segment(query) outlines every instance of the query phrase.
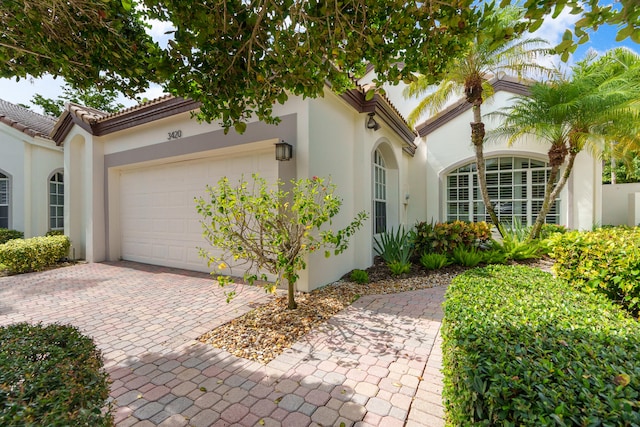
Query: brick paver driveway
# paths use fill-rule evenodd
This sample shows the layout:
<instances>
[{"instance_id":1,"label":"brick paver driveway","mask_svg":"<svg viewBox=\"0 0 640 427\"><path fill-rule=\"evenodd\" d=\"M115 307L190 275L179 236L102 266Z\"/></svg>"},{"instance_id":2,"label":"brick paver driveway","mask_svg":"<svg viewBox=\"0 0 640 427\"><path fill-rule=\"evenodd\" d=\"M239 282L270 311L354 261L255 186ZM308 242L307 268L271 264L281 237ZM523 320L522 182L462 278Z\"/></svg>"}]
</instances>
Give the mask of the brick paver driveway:
<instances>
[{"instance_id":1,"label":"brick paver driveway","mask_svg":"<svg viewBox=\"0 0 640 427\"><path fill-rule=\"evenodd\" d=\"M116 409L115 418L118 426L154 426L272 425L295 426L320 425L441 426L442 420L439 332L444 287L391 295L364 297L266 366L240 358L195 341L197 336L242 314L270 298L261 289L247 288L229 304L209 275L127 262L106 264L83 264L51 271L0 278L0 326L20 321L72 323L93 337L102 351L112 380L111 393Z\"/></svg>"}]
</instances>

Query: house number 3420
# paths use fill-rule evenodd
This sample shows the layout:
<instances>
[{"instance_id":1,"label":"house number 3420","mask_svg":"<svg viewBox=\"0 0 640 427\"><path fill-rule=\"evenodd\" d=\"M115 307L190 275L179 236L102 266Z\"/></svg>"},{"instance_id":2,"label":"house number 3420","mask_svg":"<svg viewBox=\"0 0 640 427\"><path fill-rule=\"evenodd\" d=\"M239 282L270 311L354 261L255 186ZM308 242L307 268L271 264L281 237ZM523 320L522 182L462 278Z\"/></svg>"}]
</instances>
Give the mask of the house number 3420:
<instances>
[{"instance_id":1,"label":"house number 3420","mask_svg":"<svg viewBox=\"0 0 640 427\"><path fill-rule=\"evenodd\" d=\"M176 130L174 131L168 132L168 140L171 140L180 138L182 135L182 131L180 130Z\"/></svg>"}]
</instances>

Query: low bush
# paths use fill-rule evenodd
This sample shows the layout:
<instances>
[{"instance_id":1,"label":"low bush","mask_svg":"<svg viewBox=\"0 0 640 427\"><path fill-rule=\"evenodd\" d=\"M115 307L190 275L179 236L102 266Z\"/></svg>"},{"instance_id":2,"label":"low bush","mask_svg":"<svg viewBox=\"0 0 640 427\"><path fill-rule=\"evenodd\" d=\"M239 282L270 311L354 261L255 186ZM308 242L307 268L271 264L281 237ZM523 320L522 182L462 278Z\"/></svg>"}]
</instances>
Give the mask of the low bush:
<instances>
[{"instance_id":1,"label":"low bush","mask_svg":"<svg viewBox=\"0 0 640 427\"><path fill-rule=\"evenodd\" d=\"M458 246L452 251L451 255L451 259L453 263L459 265L467 267L474 267L483 261L483 255L474 247L470 247Z\"/></svg>"},{"instance_id":2,"label":"low bush","mask_svg":"<svg viewBox=\"0 0 640 427\"><path fill-rule=\"evenodd\" d=\"M451 253L457 246L477 246L487 241L491 238L491 227L485 222L480 222L472 223L457 220L452 222L434 223L420 222L416 224L415 239L415 247L416 253L421 254L426 252L447 253Z\"/></svg>"},{"instance_id":3,"label":"low bush","mask_svg":"<svg viewBox=\"0 0 640 427\"><path fill-rule=\"evenodd\" d=\"M350 280L356 283L363 284L369 283L369 276L367 272L363 270L357 269L356 269L351 272L350 276Z\"/></svg>"},{"instance_id":4,"label":"low bush","mask_svg":"<svg viewBox=\"0 0 640 427\"><path fill-rule=\"evenodd\" d=\"M57 236L64 235L64 234L63 230L56 229L58 230L50 230L44 235L47 236Z\"/></svg>"},{"instance_id":5,"label":"low bush","mask_svg":"<svg viewBox=\"0 0 640 427\"><path fill-rule=\"evenodd\" d=\"M54 324L46 326L21 323L0 328L0 412L0 426L112 426L113 422L110 407L105 407L109 394L108 376L103 369L103 362L101 354L91 339L81 334L75 327Z\"/></svg>"},{"instance_id":6,"label":"low bush","mask_svg":"<svg viewBox=\"0 0 640 427\"><path fill-rule=\"evenodd\" d=\"M447 291L442 332L443 337L444 399L449 425L558 426L625 426L640 425L640 366L637 362L640 351L640 324L602 296L583 293L573 289L563 281L537 269L520 266L489 266L468 271L456 277Z\"/></svg>"},{"instance_id":7,"label":"low bush","mask_svg":"<svg viewBox=\"0 0 640 427\"><path fill-rule=\"evenodd\" d=\"M389 263L387 263L387 266L390 270L393 275L398 276L404 274L409 273L411 269L411 263L409 262L397 261L393 261Z\"/></svg>"},{"instance_id":8,"label":"low bush","mask_svg":"<svg viewBox=\"0 0 640 427\"><path fill-rule=\"evenodd\" d=\"M554 271L558 277L565 279L577 288L584 291L601 293L622 306L636 316L640 315L640 228L603 228L589 232L572 231L564 234L556 234L549 239L550 256L555 259Z\"/></svg>"},{"instance_id":9,"label":"low bush","mask_svg":"<svg viewBox=\"0 0 640 427\"><path fill-rule=\"evenodd\" d=\"M22 273L41 270L56 263L67 256L70 246L70 239L66 236L51 236L49 237L36 237L28 239L16 239L0 245L0 264L3 264L12 273Z\"/></svg>"},{"instance_id":10,"label":"low bush","mask_svg":"<svg viewBox=\"0 0 640 427\"><path fill-rule=\"evenodd\" d=\"M450 260L448 259L447 255L438 253L424 253L420 258L420 263L425 269L430 270L435 270L440 269L446 266L451 264Z\"/></svg>"},{"instance_id":11,"label":"low bush","mask_svg":"<svg viewBox=\"0 0 640 427\"><path fill-rule=\"evenodd\" d=\"M0 228L0 244L3 244L10 240L17 239L22 239L24 236L23 232L15 230L10 229Z\"/></svg>"}]
</instances>

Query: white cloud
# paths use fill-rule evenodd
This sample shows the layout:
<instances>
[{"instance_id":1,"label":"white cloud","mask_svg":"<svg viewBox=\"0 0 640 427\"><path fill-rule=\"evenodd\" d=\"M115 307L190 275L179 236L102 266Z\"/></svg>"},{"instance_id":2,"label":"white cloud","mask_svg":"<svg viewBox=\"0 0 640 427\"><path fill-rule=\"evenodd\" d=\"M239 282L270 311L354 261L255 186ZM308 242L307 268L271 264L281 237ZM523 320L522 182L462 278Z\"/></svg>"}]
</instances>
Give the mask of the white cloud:
<instances>
[{"instance_id":1,"label":"white cloud","mask_svg":"<svg viewBox=\"0 0 640 427\"><path fill-rule=\"evenodd\" d=\"M154 19L151 19L146 21L152 28L147 29L147 33L164 49L167 45L168 40L173 38L173 33L166 34L167 32L175 30L174 25L170 22L162 21Z\"/></svg>"},{"instance_id":2,"label":"white cloud","mask_svg":"<svg viewBox=\"0 0 640 427\"><path fill-rule=\"evenodd\" d=\"M539 29L529 35L541 39L548 41L550 47L556 46L562 41L562 37L566 30L568 29L573 31L576 22L581 19L581 15L577 14L571 14L569 8L566 8L553 20L550 15L546 16L543 23ZM548 67L556 67L564 71L575 62L572 57L568 63L563 63L558 55L553 55L540 60L540 64Z\"/></svg>"}]
</instances>

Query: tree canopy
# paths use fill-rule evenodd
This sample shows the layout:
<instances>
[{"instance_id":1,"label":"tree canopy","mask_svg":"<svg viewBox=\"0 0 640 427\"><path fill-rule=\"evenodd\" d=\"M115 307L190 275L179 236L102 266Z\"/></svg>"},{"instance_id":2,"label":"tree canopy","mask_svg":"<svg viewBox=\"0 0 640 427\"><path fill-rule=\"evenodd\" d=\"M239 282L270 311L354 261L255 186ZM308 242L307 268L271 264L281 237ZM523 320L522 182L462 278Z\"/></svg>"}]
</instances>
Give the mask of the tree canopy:
<instances>
[{"instance_id":1,"label":"tree canopy","mask_svg":"<svg viewBox=\"0 0 640 427\"><path fill-rule=\"evenodd\" d=\"M200 118L220 120L224 126L244 130L243 121L254 114L260 119L271 123L273 103L286 101L289 95L322 96L328 83L337 92L353 86L353 77L362 74L367 64L375 66L378 83L411 80L415 71L437 81L452 59L464 52L482 15L512 1L504 0L502 5L464 0L447 1L367 0L309 1L287 0L138 0L8 0L2 3L0 22L4 31L0 35L0 76L20 78L48 73L62 77L74 87L85 88L92 86L117 89L131 96L146 88L147 82L157 82L174 95L188 97L201 103ZM634 0L620 0L619 7L599 6L597 0L531 0L526 3L526 19L507 30L490 26L483 31L493 38L510 38L529 28L534 29L542 23L546 13L558 13L566 7L585 16L576 25L574 35L569 30L559 48L566 53L589 37L585 30L607 23L621 26L620 37L631 36L637 41L640 18ZM166 48L154 42L144 28L151 18L170 23L175 28Z\"/></svg>"},{"instance_id":2,"label":"tree canopy","mask_svg":"<svg viewBox=\"0 0 640 427\"><path fill-rule=\"evenodd\" d=\"M118 111L124 108L123 104L117 102L119 93L114 90L107 89L99 90L93 86L86 89L74 89L66 83L63 87L63 94L56 99L47 98L37 93L31 100L32 104L39 106L43 109L44 113L57 118L62 114L65 103L72 102L97 109L104 112L111 113Z\"/></svg>"}]
</instances>

